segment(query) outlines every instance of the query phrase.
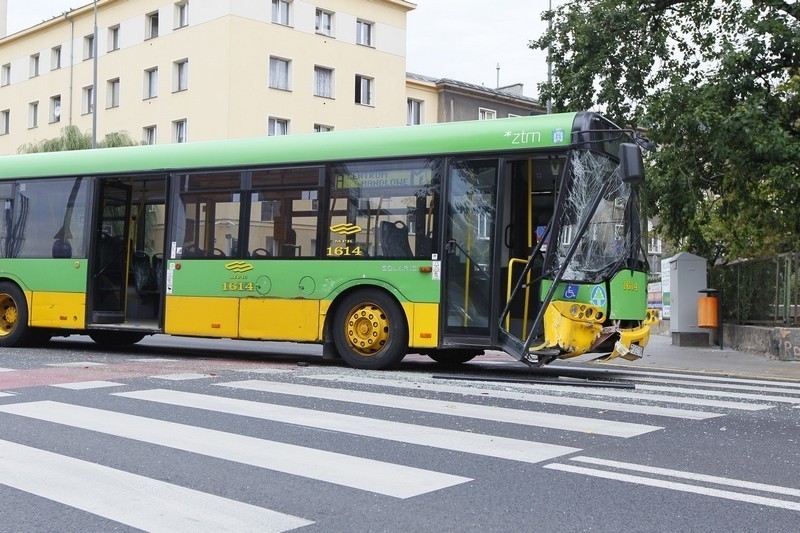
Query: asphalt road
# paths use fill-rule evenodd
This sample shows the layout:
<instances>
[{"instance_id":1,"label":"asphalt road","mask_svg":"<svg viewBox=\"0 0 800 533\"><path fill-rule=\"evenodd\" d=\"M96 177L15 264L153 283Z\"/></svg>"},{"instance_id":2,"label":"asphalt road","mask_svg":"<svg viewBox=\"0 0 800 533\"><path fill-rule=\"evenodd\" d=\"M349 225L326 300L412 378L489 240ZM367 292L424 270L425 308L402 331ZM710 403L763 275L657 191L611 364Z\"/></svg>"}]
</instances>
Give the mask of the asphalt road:
<instances>
[{"instance_id":1,"label":"asphalt road","mask_svg":"<svg viewBox=\"0 0 800 533\"><path fill-rule=\"evenodd\" d=\"M536 372L497 353L456 368L438 365L423 356L409 356L397 371L355 371L336 361L322 361L318 346L155 337L129 349L108 351L80 337L52 342L45 348L0 350L0 531L282 531L300 527L302 531L796 531L800 518L800 384L770 380L727 378L564 363Z\"/></svg>"}]
</instances>

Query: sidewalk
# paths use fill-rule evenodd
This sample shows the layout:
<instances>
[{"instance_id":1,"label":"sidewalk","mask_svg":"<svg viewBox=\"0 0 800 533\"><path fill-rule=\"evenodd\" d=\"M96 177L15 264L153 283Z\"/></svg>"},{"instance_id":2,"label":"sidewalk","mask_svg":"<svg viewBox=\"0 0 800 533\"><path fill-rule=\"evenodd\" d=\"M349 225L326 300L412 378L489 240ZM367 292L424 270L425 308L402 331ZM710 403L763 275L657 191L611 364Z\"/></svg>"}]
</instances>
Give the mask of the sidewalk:
<instances>
[{"instance_id":1,"label":"sidewalk","mask_svg":"<svg viewBox=\"0 0 800 533\"><path fill-rule=\"evenodd\" d=\"M618 358L603 365L621 365L632 369L637 367L644 370L654 369L699 372L728 375L761 379L767 378L800 380L800 361L783 361L764 355L737 351L726 348L721 350L718 346L697 348L673 346L671 337L660 335L652 335L642 360L631 362Z\"/></svg>"}]
</instances>

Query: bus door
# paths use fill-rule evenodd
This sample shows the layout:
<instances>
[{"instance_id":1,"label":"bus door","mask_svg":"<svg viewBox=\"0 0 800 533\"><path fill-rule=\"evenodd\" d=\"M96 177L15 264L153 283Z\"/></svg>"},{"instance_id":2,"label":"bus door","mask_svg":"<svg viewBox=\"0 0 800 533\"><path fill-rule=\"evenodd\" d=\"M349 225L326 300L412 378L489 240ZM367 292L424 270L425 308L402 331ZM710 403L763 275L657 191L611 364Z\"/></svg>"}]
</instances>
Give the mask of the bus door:
<instances>
[{"instance_id":1,"label":"bus door","mask_svg":"<svg viewBox=\"0 0 800 533\"><path fill-rule=\"evenodd\" d=\"M100 180L98 185L99 199L97 222L94 233L94 242L92 246L92 263L90 285L91 322L97 324L112 324L125 322L128 266L128 245L131 208L131 187L118 182Z\"/></svg>"},{"instance_id":2,"label":"bus door","mask_svg":"<svg viewBox=\"0 0 800 533\"><path fill-rule=\"evenodd\" d=\"M486 160L454 161L449 168L446 233L445 239L443 311L443 344L472 344L480 346L489 346L496 323L497 307L495 295L496 287L493 264L495 251L494 239L498 177L498 159Z\"/></svg>"},{"instance_id":3,"label":"bus door","mask_svg":"<svg viewBox=\"0 0 800 533\"><path fill-rule=\"evenodd\" d=\"M543 273L544 254L549 243L548 231L554 214L561 171L564 165L564 157L548 156L508 161L506 167L507 185L502 203L503 244L500 251L502 304L500 313L498 343L505 351L521 359L525 352L525 343L534 348L542 332L541 322L536 320L542 307L541 284Z\"/></svg>"}]
</instances>

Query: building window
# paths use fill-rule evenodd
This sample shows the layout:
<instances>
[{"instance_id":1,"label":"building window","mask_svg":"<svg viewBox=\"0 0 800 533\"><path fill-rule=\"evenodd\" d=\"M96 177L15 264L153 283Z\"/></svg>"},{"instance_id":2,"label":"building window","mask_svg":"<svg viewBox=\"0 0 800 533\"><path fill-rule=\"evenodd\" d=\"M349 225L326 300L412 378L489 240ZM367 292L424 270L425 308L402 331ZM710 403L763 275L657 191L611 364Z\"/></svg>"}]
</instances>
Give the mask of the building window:
<instances>
[{"instance_id":1,"label":"building window","mask_svg":"<svg viewBox=\"0 0 800 533\"><path fill-rule=\"evenodd\" d=\"M143 128L143 143L147 145L153 145L157 144L157 126L154 125Z\"/></svg>"},{"instance_id":2,"label":"building window","mask_svg":"<svg viewBox=\"0 0 800 533\"><path fill-rule=\"evenodd\" d=\"M275 57L270 57L270 70L269 87L277 89L288 90L290 89L289 79L290 71L290 61L288 60Z\"/></svg>"},{"instance_id":3,"label":"building window","mask_svg":"<svg viewBox=\"0 0 800 533\"><path fill-rule=\"evenodd\" d=\"M93 86L88 86L83 88L82 95L82 114L88 114L93 112L94 106L94 93Z\"/></svg>"},{"instance_id":4,"label":"building window","mask_svg":"<svg viewBox=\"0 0 800 533\"><path fill-rule=\"evenodd\" d=\"M61 96L57 95L50 98L49 121L51 123L55 123L60 122L61 114Z\"/></svg>"},{"instance_id":5,"label":"building window","mask_svg":"<svg viewBox=\"0 0 800 533\"><path fill-rule=\"evenodd\" d=\"M333 35L333 13L324 10L318 9L316 11L316 27L315 25L316 32L324 35L331 36Z\"/></svg>"},{"instance_id":6,"label":"building window","mask_svg":"<svg viewBox=\"0 0 800 533\"><path fill-rule=\"evenodd\" d=\"M37 53L30 56L30 69L29 74L31 78L39 76L40 66L40 54Z\"/></svg>"},{"instance_id":7,"label":"building window","mask_svg":"<svg viewBox=\"0 0 800 533\"><path fill-rule=\"evenodd\" d=\"M355 103L366 105L373 105L374 101L374 80L375 79L360 75L355 75Z\"/></svg>"},{"instance_id":8,"label":"building window","mask_svg":"<svg viewBox=\"0 0 800 533\"><path fill-rule=\"evenodd\" d=\"M291 0L272 0L272 22L288 26L290 25L290 8Z\"/></svg>"},{"instance_id":9,"label":"building window","mask_svg":"<svg viewBox=\"0 0 800 533\"><path fill-rule=\"evenodd\" d=\"M326 132L330 132L334 130L334 127L320 124L315 124L314 127L314 131L318 133Z\"/></svg>"},{"instance_id":10,"label":"building window","mask_svg":"<svg viewBox=\"0 0 800 533\"><path fill-rule=\"evenodd\" d=\"M6 110L0 111L0 135L7 135L10 131L10 110Z\"/></svg>"},{"instance_id":11,"label":"building window","mask_svg":"<svg viewBox=\"0 0 800 533\"><path fill-rule=\"evenodd\" d=\"M88 35L84 37L84 52L83 56L84 60L91 59L93 58L95 53L94 46L94 34Z\"/></svg>"},{"instance_id":12,"label":"building window","mask_svg":"<svg viewBox=\"0 0 800 533\"><path fill-rule=\"evenodd\" d=\"M144 99L154 98L158 96L158 67L152 68L144 71Z\"/></svg>"},{"instance_id":13,"label":"building window","mask_svg":"<svg viewBox=\"0 0 800 533\"><path fill-rule=\"evenodd\" d=\"M187 122L184 118L183 120L173 121L173 143L183 143L187 142L188 135L187 128Z\"/></svg>"},{"instance_id":14,"label":"building window","mask_svg":"<svg viewBox=\"0 0 800 533\"><path fill-rule=\"evenodd\" d=\"M285 119L270 117L268 127L268 136L277 136L288 135L289 131L289 120Z\"/></svg>"},{"instance_id":15,"label":"building window","mask_svg":"<svg viewBox=\"0 0 800 533\"><path fill-rule=\"evenodd\" d=\"M423 103L418 100L408 99L407 104L407 125L417 125L422 124L422 109Z\"/></svg>"},{"instance_id":16,"label":"building window","mask_svg":"<svg viewBox=\"0 0 800 533\"><path fill-rule=\"evenodd\" d=\"M175 3L175 29L182 28L188 26L189 22L189 3L188 1L189 0Z\"/></svg>"},{"instance_id":17,"label":"building window","mask_svg":"<svg viewBox=\"0 0 800 533\"><path fill-rule=\"evenodd\" d=\"M174 77L173 84L173 92L178 92L188 90L188 59L183 59L173 63L173 73Z\"/></svg>"},{"instance_id":18,"label":"building window","mask_svg":"<svg viewBox=\"0 0 800 533\"><path fill-rule=\"evenodd\" d=\"M11 80L11 64L4 64L0 70L0 86L6 86L10 84Z\"/></svg>"},{"instance_id":19,"label":"building window","mask_svg":"<svg viewBox=\"0 0 800 533\"><path fill-rule=\"evenodd\" d=\"M356 42L361 45L368 46L373 46L373 23L360 20L358 20L357 25Z\"/></svg>"},{"instance_id":20,"label":"building window","mask_svg":"<svg viewBox=\"0 0 800 533\"><path fill-rule=\"evenodd\" d=\"M34 128L38 127L39 101L29 103L29 113L28 128Z\"/></svg>"},{"instance_id":21,"label":"building window","mask_svg":"<svg viewBox=\"0 0 800 533\"><path fill-rule=\"evenodd\" d=\"M496 118L496 111L494 110L483 108L479 108L479 112L478 116L479 120L491 120Z\"/></svg>"},{"instance_id":22,"label":"building window","mask_svg":"<svg viewBox=\"0 0 800 533\"><path fill-rule=\"evenodd\" d=\"M62 46L56 46L51 49L51 70L57 70L61 68L62 58Z\"/></svg>"},{"instance_id":23,"label":"building window","mask_svg":"<svg viewBox=\"0 0 800 533\"><path fill-rule=\"evenodd\" d=\"M109 28L108 33L108 50L109 52L118 50L120 46L119 42L120 26L118 25Z\"/></svg>"},{"instance_id":24,"label":"building window","mask_svg":"<svg viewBox=\"0 0 800 533\"><path fill-rule=\"evenodd\" d=\"M119 106L120 102L120 79L116 78L108 81L107 84L107 97L106 108L114 108Z\"/></svg>"},{"instance_id":25,"label":"building window","mask_svg":"<svg viewBox=\"0 0 800 533\"><path fill-rule=\"evenodd\" d=\"M314 95L329 98L334 98L333 70L325 67L315 66L314 71Z\"/></svg>"},{"instance_id":26,"label":"building window","mask_svg":"<svg viewBox=\"0 0 800 533\"><path fill-rule=\"evenodd\" d=\"M159 33L159 15L158 11L151 13L146 15L146 19L145 38L150 39L158 37Z\"/></svg>"}]
</instances>

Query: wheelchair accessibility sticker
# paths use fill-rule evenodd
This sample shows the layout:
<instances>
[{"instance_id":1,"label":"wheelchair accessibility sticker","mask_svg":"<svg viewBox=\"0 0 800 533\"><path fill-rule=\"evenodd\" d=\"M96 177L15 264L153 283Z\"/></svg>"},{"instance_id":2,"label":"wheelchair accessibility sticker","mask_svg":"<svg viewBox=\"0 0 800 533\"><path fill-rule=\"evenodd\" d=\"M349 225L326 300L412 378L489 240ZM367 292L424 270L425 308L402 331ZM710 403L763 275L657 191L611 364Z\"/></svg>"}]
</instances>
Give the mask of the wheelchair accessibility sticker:
<instances>
[{"instance_id":1,"label":"wheelchair accessibility sticker","mask_svg":"<svg viewBox=\"0 0 800 533\"><path fill-rule=\"evenodd\" d=\"M590 299L590 303L595 306L601 308L605 306L607 300L605 290L600 286L596 286L592 291Z\"/></svg>"},{"instance_id":2,"label":"wheelchair accessibility sticker","mask_svg":"<svg viewBox=\"0 0 800 533\"><path fill-rule=\"evenodd\" d=\"M579 285L570 285L568 284L565 289L563 294L563 298L567 300L575 300L578 295Z\"/></svg>"}]
</instances>

